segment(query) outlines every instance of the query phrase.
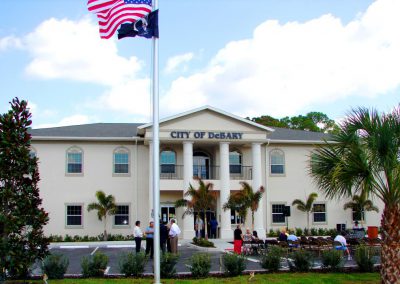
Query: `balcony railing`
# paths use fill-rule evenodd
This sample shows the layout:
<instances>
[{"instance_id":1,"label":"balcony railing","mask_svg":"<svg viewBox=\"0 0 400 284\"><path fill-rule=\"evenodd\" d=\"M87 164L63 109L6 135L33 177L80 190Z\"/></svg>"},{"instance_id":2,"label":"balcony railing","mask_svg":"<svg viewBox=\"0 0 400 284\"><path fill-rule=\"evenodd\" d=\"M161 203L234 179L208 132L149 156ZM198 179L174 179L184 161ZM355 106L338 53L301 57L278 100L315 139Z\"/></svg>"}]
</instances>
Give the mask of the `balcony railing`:
<instances>
[{"instance_id":1,"label":"balcony railing","mask_svg":"<svg viewBox=\"0 0 400 284\"><path fill-rule=\"evenodd\" d=\"M203 166L193 165L193 176L201 178L205 180L216 180L220 179L220 166ZM183 180L183 165L160 165L160 178L162 179ZM252 167L250 166L230 165L230 180L252 180Z\"/></svg>"}]
</instances>

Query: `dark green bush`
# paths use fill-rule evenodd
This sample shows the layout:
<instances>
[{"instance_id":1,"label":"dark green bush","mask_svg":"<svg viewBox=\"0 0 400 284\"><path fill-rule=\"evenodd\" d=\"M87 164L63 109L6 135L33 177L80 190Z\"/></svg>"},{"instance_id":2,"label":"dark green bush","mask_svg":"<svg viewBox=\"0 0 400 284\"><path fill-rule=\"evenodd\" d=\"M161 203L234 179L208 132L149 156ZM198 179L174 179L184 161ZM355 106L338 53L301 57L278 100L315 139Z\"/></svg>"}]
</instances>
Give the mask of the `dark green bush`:
<instances>
[{"instance_id":1,"label":"dark green bush","mask_svg":"<svg viewBox=\"0 0 400 284\"><path fill-rule=\"evenodd\" d=\"M193 240L193 244L203 247L214 247L214 243L204 238L197 238L195 237L191 240Z\"/></svg>"},{"instance_id":2,"label":"dark green bush","mask_svg":"<svg viewBox=\"0 0 400 284\"><path fill-rule=\"evenodd\" d=\"M301 236L303 234L303 230L300 228L295 228L295 235L297 236Z\"/></svg>"},{"instance_id":3,"label":"dark green bush","mask_svg":"<svg viewBox=\"0 0 400 284\"><path fill-rule=\"evenodd\" d=\"M294 271L305 272L309 271L312 266L313 262L313 255L309 252L304 250L300 250L292 253L291 253L290 257L293 261L289 261L289 267L291 271Z\"/></svg>"},{"instance_id":4,"label":"dark green bush","mask_svg":"<svg viewBox=\"0 0 400 284\"><path fill-rule=\"evenodd\" d=\"M160 269L161 277L166 278L173 278L176 274L176 267L175 267L179 259L179 255L170 253L163 253L162 255L161 253L160 265Z\"/></svg>"},{"instance_id":5,"label":"dark green bush","mask_svg":"<svg viewBox=\"0 0 400 284\"><path fill-rule=\"evenodd\" d=\"M323 251L322 256L322 264L324 268L328 268L332 271L340 271L343 265L343 252L339 250L336 250L332 249L334 250Z\"/></svg>"},{"instance_id":6,"label":"dark green bush","mask_svg":"<svg viewBox=\"0 0 400 284\"><path fill-rule=\"evenodd\" d=\"M123 274L128 277L131 276L140 276L144 271L147 260L147 259L144 253L137 253L129 252L131 253L126 253L121 256L119 261L119 265L120 271Z\"/></svg>"},{"instance_id":7,"label":"dark green bush","mask_svg":"<svg viewBox=\"0 0 400 284\"><path fill-rule=\"evenodd\" d=\"M304 228L303 233L305 236L310 236L310 230L308 228Z\"/></svg>"},{"instance_id":8,"label":"dark green bush","mask_svg":"<svg viewBox=\"0 0 400 284\"><path fill-rule=\"evenodd\" d=\"M194 278L198 278L207 277L210 271L211 267L211 259L209 254L205 253L198 253L193 255L190 259L190 270Z\"/></svg>"},{"instance_id":9,"label":"dark green bush","mask_svg":"<svg viewBox=\"0 0 400 284\"><path fill-rule=\"evenodd\" d=\"M222 263L226 274L230 276L237 276L241 274L246 268L246 260L244 256L235 254L225 253L222 256Z\"/></svg>"},{"instance_id":10,"label":"dark green bush","mask_svg":"<svg viewBox=\"0 0 400 284\"><path fill-rule=\"evenodd\" d=\"M100 252L96 252L93 256L89 257L83 257L82 261L81 262L82 273L83 277L103 277L108 263L108 256Z\"/></svg>"},{"instance_id":11,"label":"dark green bush","mask_svg":"<svg viewBox=\"0 0 400 284\"><path fill-rule=\"evenodd\" d=\"M277 271L280 269L281 265L281 258L284 254L284 253L283 249L277 246L271 246L266 254L261 255L260 263L261 267L270 271Z\"/></svg>"},{"instance_id":12,"label":"dark green bush","mask_svg":"<svg viewBox=\"0 0 400 284\"><path fill-rule=\"evenodd\" d=\"M65 234L64 241L65 242L72 242L73 240L73 238L67 234L66 236Z\"/></svg>"},{"instance_id":13,"label":"dark green bush","mask_svg":"<svg viewBox=\"0 0 400 284\"><path fill-rule=\"evenodd\" d=\"M356 248L355 255L355 260L357 264L360 271L363 272L373 272L374 268L375 260L376 250L372 248L365 245L360 245Z\"/></svg>"},{"instance_id":14,"label":"dark green bush","mask_svg":"<svg viewBox=\"0 0 400 284\"><path fill-rule=\"evenodd\" d=\"M69 263L69 261L64 255L60 254L51 254L45 258L42 264L42 269L43 273L47 275L49 279L60 279L64 278L64 274L66 273Z\"/></svg>"},{"instance_id":15,"label":"dark green bush","mask_svg":"<svg viewBox=\"0 0 400 284\"><path fill-rule=\"evenodd\" d=\"M318 229L314 228L311 228L310 233L312 236L317 236L318 234Z\"/></svg>"}]
</instances>

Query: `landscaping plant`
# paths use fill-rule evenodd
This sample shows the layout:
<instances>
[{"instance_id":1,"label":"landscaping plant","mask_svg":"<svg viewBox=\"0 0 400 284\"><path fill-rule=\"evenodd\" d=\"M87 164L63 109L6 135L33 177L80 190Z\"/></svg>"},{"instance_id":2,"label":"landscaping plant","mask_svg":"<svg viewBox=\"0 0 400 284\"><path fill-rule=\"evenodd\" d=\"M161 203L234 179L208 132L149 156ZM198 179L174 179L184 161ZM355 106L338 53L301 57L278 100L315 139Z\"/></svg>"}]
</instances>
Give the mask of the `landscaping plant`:
<instances>
[{"instance_id":1,"label":"landscaping plant","mask_svg":"<svg viewBox=\"0 0 400 284\"><path fill-rule=\"evenodd\" d=\"M309 271L313 264L313 257L312 253L309 252L304 250L294 251L290 256L291 260L288 260L289 264L289 267L291 271L305 272Z\"/></svg>"},{"instance_id":2,"label":"landscaping plant","mask_svg":"<svg viewBox=\"0 0 400 284\"><path fill-rule=\"evenodd\" d=\"M82 273L83 277L103 277L108 263L108 256L100 252L96 252L93 256L89 257L83 257L83 258L81 262Z\"/></svg>"},{"instance_id":3,"label":"landscaping plant","mask_svg":"<svg viewBox=\"0 0 400 284\"><path fill-rule=\"evenodd\" d=\"M331 270L332 271L338 271L342 268L344 263L343 260L343 252L339 250L332 249L332 250L323 251L322 254L322 263L323 267Z\"/></svg>"},{"instance_id":4,"label":"landscaping plant","mask_svg":"<svg viewBox=\"0 0 400 284\"><path fill-rule=\"evenodd\" d=\"M51 254L45 258L42 264L42 269L43 273L47 275L49 279L63 279L68 267L69 263L69 262L68 258L61 254Z\"/></svg>"},{"instance_id":5,"label":"landscaping plant","mask_svg":"<svg viewBox=\"0 0 400 284\"><path fill-rule=\"evenodd\" d=\"M261 255L260 263L261 267L268 270L269 271L274 272L279 270L281 266L281 259L284 254L284 252L282 248L278 246L271 246L266 254Z\"/></svg>"},{"instance_id":6,"label":"landscaping plant","mask_svg":"<svg viewBox=\"0 0 400 284\"><path fill-rule=\"evenodd\" d=\"M374 271L375 257L376 251L372 248L365 245L360 245L356 248L355 255L355 260L360 271L363 272L372 272Z\"/></svg>"},{"instance_id":7,"label":"landscaping plant","mask_svg":"<svg viewBox=\"0 0 400 284\"><path fill-rule=\"evenodd\" d=\"M246 268L246 259L244 256L236 254L224 253L222 256L222 262L225 272L228 276L237 276L241 274Z\"/></svg>"},{"instance_id":8,"label":"landscaping plant","mask_svg":"<svg viewBox=\"0 0 400 284\"><path fill-rule=\"evenodd\" d=\"M160 266L160 271L161 277L166 278L173 278L176 274L176 267L175 267L179 259L179 255L170 253L163 253L162 255L161 253Z\"/></svg>"},{"instance_id":9,"label":"landscaping plant","mask_svg":"<svg viewBox=\"0 0 400 284\"><path fill-rule=\"evenodd\" d=\"M211 259L209 254L205 253L198 253L193 255L190 259L190 270L192 274L192 277L197 278L202 278L207 277L210 271L211 267Z\"/></svg>"},{"instance_id":10,"label":"landscaping plant","mask_svg":"<svg viewBox=\"0 0 400 284\"><path fill-rule=\"evenodd\" d=\"M147 260L147 259L144 253L137 253L129 252L131 253L126 253L121 256L119 261L119 265L120 271L123 274L128 277L131 276L137 277L137 276L141 275L144 271Z\"/></svg>"}]
</instances>

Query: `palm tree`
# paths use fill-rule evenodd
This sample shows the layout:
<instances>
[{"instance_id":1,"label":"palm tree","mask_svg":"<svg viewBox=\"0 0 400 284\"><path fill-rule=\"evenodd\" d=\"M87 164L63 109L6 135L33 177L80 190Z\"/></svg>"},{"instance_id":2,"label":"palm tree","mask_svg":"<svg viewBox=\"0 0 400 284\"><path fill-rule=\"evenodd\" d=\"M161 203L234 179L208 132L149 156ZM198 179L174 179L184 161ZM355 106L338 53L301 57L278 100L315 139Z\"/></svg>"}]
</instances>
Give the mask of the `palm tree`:
<instances>
[{"instance_id":1,"label":"palm tree","mask_svg":"<svg viewBox=\"0 0 400 284\"><path fill-rule=\"evenodd\" d=\"M353 195L352 200L344 204L344 210L348 209L352 209L352 211L356 212L357 215L360 216L361 225L363 226L364 222L364 216L363 212L366 211L374 211L378 213L379 209L375 206L371 200L367 199L367 195L363 192L359 195Z\"/></svg>"},{"instance_id":2,"label":"palm tree","mask_svg":"<svg viewBox=\"0 0 400 284\"><path fill-rule=\"evenodd\" d=\"M310 174L328 198L336 198L349 197L355 194L363 192L374 195L384 203L384 209L381 220L382 237L383 243L381 253L381 277L382 283L396 283L400 274L400 223L400 139L400 105L390 113L380 114L376 111L363 108L353 110L342 124L339 133L332 136L332 143L327 142L317 148L311 156Z\"/></svg>"},{"instance_id":3,"label":"palm tree","mask_svg":"<svg viewBox=\"0 0 400 284\"><path fill-rule=\"evenodd\" d=\"M112 195L107 195L102 191L97 191L96 193L96 197L98 201L97 203L95 202L91 203L87 206L87 210L90 212L92 210L97 210L98 219L101 221L103 220L104 222L104 234L103 239L107 241L107 215L115 215L117 207L115 203L115 197Z\"/></svg>"},{"instance_id":4,"label":"palm tree","mask_svg":"<svg viewBox=\"0 0 400 284\"><path fill-rule=\"evenodd\" d=\"M313 210L313 204L316 199L318 196L318 194L314 192L310 194L305 202L299 199L295 199L292 203L292 206L296 206L297 210L304 212L306 212L307 218L307 227L308 231L310 229L309 224L309 220L310 212L314 211Z\"/></svg>"},{"instance_id":5,"label":"palm tree","mask_svg":"<svg viewBox=\"0 0 400 284\"><path fill-rule=\"evenodd\" d=\"M200 186L196 189L190 184L189 188L183 196L191 199L180 199L175 202L175 207L186 207L182 217L184 218L187 215L193 215L197 213L203 212L204 216L205 238L208 239L207 224L207 217L206 212L209 208L213 210L216 206L217 194L213 189L213 183L204 183L201 178L196 178Z\"/></svg>"},{"instance_id":6,"label":"palm tree","mask_svg":"<svg viewBox=\"0 0 400 284\"><path fill-rule=\"evenodd\" d=\"M244 222L245 222L248 209L252 210L251 211L252 223L252 230L254 230L254 212L258 210L259 203L265 190L262 185L255 193L252 187L246 182L242 181L240 183L242 187L239 191L230 194L227 202L223 206L223 210L233 209L238 211L239 215L243 218Z\"/></svg>"}]
</instances>

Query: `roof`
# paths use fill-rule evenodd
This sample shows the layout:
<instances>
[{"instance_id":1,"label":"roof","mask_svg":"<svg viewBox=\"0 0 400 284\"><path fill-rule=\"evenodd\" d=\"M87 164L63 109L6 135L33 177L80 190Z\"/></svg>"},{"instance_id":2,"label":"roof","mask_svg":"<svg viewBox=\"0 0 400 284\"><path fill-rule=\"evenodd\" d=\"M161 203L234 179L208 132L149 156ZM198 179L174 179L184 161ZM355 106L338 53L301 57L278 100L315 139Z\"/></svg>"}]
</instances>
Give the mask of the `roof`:
<instances>
[{"instance_id":1,"label":"roof","mask_svg":"<svg viewBox=\"0 0 400 284\"><path fill-rule=\"evenodd\" d=\"M29 131L33 137L57 137L80 138L84 137L99 138L131 138L137 136L137 128L143 123L96 123L92 124L76 125L49 128L33 129Z\"/></svg>"},{"instance_id":2,"label":"roof","mask_svg":"<svg viewBox=\"0 0 400 284\"><path fill-rule=\"evenodd\" d=\"M274 131L272 127L262 125L247 119L238 116L219 109L208 105L188 111L159 120L161 121L158 122L161 123L175 119L190 115L194 113L199 112L205 110L209 110L223 115L234 119L242 122L246 124L249 124L258 128L265 130L269 132L273 132ZM139 129L143 129L152 126L152 123L148 123L140 126Z\"/></svg>"},{"instance_id":3,"label":"roof","mask_svg":"<svg viewBox=\"0 0 400 284\"><path fill-rule=\"evenodd\" d=\"M314 141L314 142L326 140L330 140L331 136L330 134L323 133L319 132L315 132L302 130L296 130L284 128L274 127L272 127L275 131L269 134L268 137L271 141L277 141L275 142L286 141L310 141L308 142Z\"/></svg>"}]
</instances>

